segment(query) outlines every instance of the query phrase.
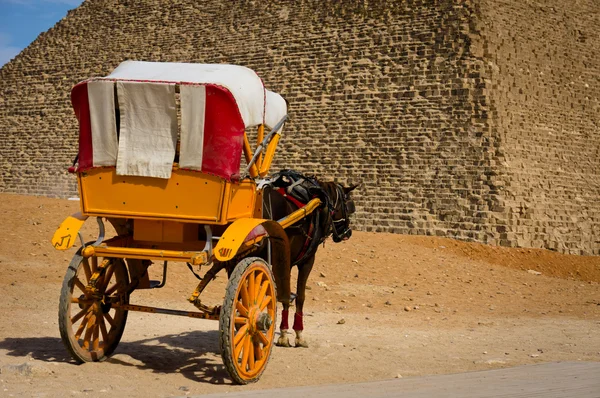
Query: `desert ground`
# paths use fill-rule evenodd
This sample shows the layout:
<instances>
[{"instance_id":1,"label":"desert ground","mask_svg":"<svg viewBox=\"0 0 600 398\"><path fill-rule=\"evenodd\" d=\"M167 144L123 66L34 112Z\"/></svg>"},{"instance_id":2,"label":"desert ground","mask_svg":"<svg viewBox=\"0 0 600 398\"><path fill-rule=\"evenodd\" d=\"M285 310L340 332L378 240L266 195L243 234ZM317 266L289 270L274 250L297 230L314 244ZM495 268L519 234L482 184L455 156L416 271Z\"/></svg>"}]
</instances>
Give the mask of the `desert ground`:
<instances>
[{"instance_id":1,"label":"desert ground","mask_svg":"<svg viewBox=\"0 0 600 398\"><path fill-rule=\"evenodd\" d=\"M78 211L78 201L0 194L1 231L0 236L0 396L62 397L67 396L178 396L295 386L355 382L472 371L554 361L600 361L600 257L565 255L544 250L500 248L442 238L356 232L350 240L336 245L330 240L318 251L315 267L309 280L304 325L309 348L274 348L269 365L259 382L246 386L233 385L222 363L219 351L218 322L163 315L130 313L123 337L113 357L104 362L75 365L60 340L57 318L59 295L64 274L75 249L64 252L54 251L49 240L64 217ZM186 310L195 310L186 300L197 282L183 263L172 263L165 288L133 292L131 303ZM223 273L203 294L205 303L221 304L227 279ZM88 240L95 239L96 223L89 219L83 230ZM162 268L158 263L151 268L155 279L160 279Z\"/></svg>"}]
</instances>

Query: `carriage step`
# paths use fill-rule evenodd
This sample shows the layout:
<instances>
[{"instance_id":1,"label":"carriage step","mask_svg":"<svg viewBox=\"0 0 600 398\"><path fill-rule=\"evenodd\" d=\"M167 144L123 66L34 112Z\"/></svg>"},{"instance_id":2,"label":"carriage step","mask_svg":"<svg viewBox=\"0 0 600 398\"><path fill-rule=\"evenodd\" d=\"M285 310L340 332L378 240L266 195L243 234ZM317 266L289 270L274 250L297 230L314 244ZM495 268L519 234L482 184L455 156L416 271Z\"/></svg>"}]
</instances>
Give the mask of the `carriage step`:
<instances>
[{"instance_id":1,"label":"carriage step","mask_svg":"<svg viewBox=\"0 0 600 398\"><path fill-rule=\"evenodd\" d=\"M84 248L80 254L84 257L108 257L132 259L151 260L174 261L185 261L195 265L202 265L208 262L208 255L207 251L195 252L197 251L179 251L139 248L119 247L113 247L89 245Z\"/></svg>"}]
</instances>

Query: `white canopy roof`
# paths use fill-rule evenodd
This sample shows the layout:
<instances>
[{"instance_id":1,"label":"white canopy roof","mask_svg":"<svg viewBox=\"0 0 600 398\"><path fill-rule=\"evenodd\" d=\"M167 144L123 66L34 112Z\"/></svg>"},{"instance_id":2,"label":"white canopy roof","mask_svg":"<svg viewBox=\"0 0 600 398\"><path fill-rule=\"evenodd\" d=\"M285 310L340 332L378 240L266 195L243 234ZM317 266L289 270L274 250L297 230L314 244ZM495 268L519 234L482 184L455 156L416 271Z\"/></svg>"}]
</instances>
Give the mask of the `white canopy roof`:
<instances>
[{"instance_id":1,"label":"white canopy roof","mask_svg":"<svg viewBox=\"0 0 600 398\"><path fill-rule=\"evenodd\" d=\"M118 66L112 73L102 79L113 80L151 81L171 83L213 84L222 86L228 89L235 99L239 110L246 127L260 125L264 122L268 127L272 127L287 114L287 108L285 100L278 94L266 90L261 80L255 72L248 68L241 66L225 64L202 64L125 61Z\"/></svg>"}]
</instances>

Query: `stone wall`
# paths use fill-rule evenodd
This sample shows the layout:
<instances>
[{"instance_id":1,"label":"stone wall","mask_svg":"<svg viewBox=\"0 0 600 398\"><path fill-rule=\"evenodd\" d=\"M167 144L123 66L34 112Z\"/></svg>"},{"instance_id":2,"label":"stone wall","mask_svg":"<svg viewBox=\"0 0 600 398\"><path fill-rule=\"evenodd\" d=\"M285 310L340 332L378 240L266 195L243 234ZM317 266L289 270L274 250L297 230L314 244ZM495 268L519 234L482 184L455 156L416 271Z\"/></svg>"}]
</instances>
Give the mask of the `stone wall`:
<instances>
[{"instance_id":1,"label":"stone wall","mask_svg":"<svg viewBox=\"0 0 600 398\"><path fill-rule=\"evenodd\" d=\"M506 245L549 248L565 252L600 254L600 55L600 4L596 0L568 2L557 0L531 1L485 0L480 2L481 19L480 28L483 46L480 50L488 65L490 79L493 83L488 95L491 111L489 121L498 138L507 173L503 182L502 195L506 209L506 227L502 227L500 237Z\"/></svg>"},{"instance_id":2,"label":"stone wall","mask_svg":"<svg viewBox=\"0 0 600 398\"><path fill-rule=\"evenodd\" d=\"M550 92L544 80L527 79L516 72L524 59L536 59L531 53L521 54L523 42L528 49L547 42L541 37L529 36L526 27L551 30L553 21L541 12L532 13L538 25L519 20L520 2L430 0L394 1L327 1L305 0L275 2L239 1L233 10L229 2L88 0L0 70L0 191L67 197L76 193L74 178L65 172L76 153L76 122L69 105L70 86L88 77L106 75L124 59L136 60L243 64L257 71L268 87L289 99L291 120L287 125L273 169L287 167L348 183L362 183L356 194L358 211L354 220L355 227L364 230L449 236L501 245L539 246L574 252L599 254L598 231L598 170L598 81L589 81L594 72L597 79L600 62L591 54L570 64L555 65L557 76L570 66L587 70L588 91L573 86L569 100L558 100L551 106L542 101ZM599 30L592 14L578 23L588 41L579 44L573 58L586 49L594 53ZM569 59L572 37L546 47L562 53L555 59ZM572 216L581 217L581 208L588 210L587 233ZM574 21L578 15L556 0L555 7ZM550 121L551 134L541 136L540 121ZM550 164L563 167L564 177L553 168L551 177L543 173ZM573 181L571 170L577 170L580 183ZM579 3L591 10L593 1ZM588 92L590 105L581 104ZM545 154L559 157L549 162ZM540 101L531 100L535 90ZM540 63L554 60L539 58Z\"/></svg>"}]
</instances>

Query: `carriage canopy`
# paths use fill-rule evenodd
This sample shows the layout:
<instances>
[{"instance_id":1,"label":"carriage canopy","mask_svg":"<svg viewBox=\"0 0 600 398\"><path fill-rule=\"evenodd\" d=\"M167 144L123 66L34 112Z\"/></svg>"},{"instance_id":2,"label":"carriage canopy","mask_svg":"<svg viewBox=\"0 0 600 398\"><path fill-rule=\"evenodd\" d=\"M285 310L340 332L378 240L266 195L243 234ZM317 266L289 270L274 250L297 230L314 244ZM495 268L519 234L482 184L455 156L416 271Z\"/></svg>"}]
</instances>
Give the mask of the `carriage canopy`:
<instances>
[{"instance_id":1,"label":"carriage canopy","mask_svg":"<svg viewBox=\"0 0 600 398\"><path fill-rule=\"evenodd\" d=\"M79 122L79 171L97 167L115 166L118 175L170 178L179 140L179 166L183 169L203 171L229 180L239 173L244 133L248 128L262 124L273 128L287 113L286 101L277 94L266 90L260 78L250 69L240 66L221 64L197 64L127 61L120 64L109 76L85 80L74 87L71 94L72 104Z\"/></svg>"}]
</instances>

